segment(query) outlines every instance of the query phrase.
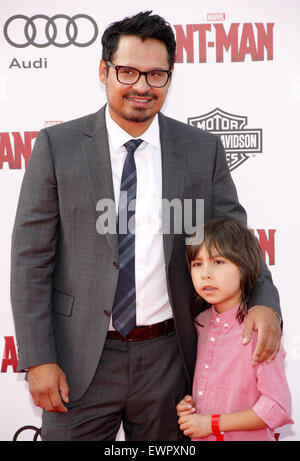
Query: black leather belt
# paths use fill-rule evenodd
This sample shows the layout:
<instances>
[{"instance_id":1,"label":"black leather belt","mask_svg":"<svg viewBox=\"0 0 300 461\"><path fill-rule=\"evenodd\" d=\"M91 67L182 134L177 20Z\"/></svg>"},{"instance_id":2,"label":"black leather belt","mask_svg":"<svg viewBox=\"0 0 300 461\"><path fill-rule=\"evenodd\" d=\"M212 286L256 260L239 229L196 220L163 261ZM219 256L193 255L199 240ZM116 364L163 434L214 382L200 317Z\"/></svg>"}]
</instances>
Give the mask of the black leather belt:
<instances>
[{"instance_id":1,"label":"black leather belt","mask_svg":"<svg viewBox=\"0 0 300 461\"><path fill-rule=\"evenodd\" d=\"M135 341L140 341L152 339L169 333L175 331L174 319L170 319L165 321L155 324L147 326L139 326L135 328L125 337L116 331L108 331L107 336L109 338L118 339L126 342Z\"/></svg>"}]
</instances>

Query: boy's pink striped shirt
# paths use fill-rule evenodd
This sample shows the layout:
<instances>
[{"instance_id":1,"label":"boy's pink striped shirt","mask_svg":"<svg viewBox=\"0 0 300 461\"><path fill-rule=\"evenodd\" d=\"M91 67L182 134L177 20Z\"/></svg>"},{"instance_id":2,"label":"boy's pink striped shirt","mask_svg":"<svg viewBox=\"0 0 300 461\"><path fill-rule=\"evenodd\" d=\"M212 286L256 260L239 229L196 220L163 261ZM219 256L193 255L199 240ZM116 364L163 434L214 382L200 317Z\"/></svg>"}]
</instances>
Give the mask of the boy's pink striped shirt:
<instances>
[{"instance_id":1,"label":"boy's pink striped shirt","mask_svg":"<svg viewBox=\"0 0 300 461\"><path fill-rule=\"evenodd\" d=\"M254 367L251 363L257 340L257 332L253 333L251 340L247 345L242 345L242 336L243 324L239 324L236 318L238 305L223 313L218 314L213 307L201 313L195 320L204 327L196 325L198 336L197 357L193 387L193 397L197 412L204 415L223 414L244 410L253 409L257 414L267 425L266 429L250 431L237 431L225 432L223 440L228 441L269 440L274 441L274 429L294 422L290 419L291 403L291 397L284 370L284 361L285 353L282 345L275 359L269 364L264 362ZM215 436L211 436L199 439L192 439L205 441L216 440Z\"/></svg>"}]
</instances>

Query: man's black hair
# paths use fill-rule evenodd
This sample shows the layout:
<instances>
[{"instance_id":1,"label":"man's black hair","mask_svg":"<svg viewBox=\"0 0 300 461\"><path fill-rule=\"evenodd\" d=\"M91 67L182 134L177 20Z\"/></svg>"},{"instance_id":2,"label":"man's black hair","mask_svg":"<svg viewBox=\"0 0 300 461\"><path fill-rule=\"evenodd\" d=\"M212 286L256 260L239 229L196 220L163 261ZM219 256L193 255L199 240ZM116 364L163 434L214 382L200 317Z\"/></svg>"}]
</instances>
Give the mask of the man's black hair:
<instances>
[{"instance_id":1,"label":"man's black hair","mask_svg":"<svg viewBox=\"0 0 300 461\"><path fill-rule=\"evenodd\" d=\"M168 57L170 69L172 68L175 60L176 44L174 34L170 24L166 22L163 18L158 15L151 15L152 11L145 11L130 17L125 17L123 20L115 22L109 25L102 36L102 59L105 61L112 61L113 56L117 49L120 36L125 35L132 35L140 37L143 41L149 38L154 38L163 42L166 46L168 53Z\"/></svg>"}]
</instances>

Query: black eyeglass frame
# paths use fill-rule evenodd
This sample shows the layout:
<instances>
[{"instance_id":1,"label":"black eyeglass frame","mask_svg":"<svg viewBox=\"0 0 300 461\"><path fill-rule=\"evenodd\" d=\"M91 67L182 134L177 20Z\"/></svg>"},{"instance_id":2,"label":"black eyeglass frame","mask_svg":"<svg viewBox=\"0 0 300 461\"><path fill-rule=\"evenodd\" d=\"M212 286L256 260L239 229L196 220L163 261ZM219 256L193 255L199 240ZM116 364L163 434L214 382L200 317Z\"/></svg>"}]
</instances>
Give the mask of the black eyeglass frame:
<instances>
[{"instance_id":1,"label":"black eyeglass frame","mask_svg":"<svg viewBox=\"0 0 300 461\"><path fill-rule=\"evenodd\" d=\"M119 65L115 65L109 61L106 61L108 66L115 68L116 72L116 76L119 83L126 85L133 85L137 83L142 75L144 75L147 83L150 87L157 88L163 88L168 82L169 81L173 71L161 69L151 69L150 71L144 72L140 71L140 70L130 66ZM123 68L132 69L138 72L139 73L138 77L136 81L132 83L125 83L120 81L118 73L120 68ZM167 79L165 83L161 86L158 86L150 85L148 81L147 74L157 70L158 70L167 74Z\"/></svg>"}]
</instances>

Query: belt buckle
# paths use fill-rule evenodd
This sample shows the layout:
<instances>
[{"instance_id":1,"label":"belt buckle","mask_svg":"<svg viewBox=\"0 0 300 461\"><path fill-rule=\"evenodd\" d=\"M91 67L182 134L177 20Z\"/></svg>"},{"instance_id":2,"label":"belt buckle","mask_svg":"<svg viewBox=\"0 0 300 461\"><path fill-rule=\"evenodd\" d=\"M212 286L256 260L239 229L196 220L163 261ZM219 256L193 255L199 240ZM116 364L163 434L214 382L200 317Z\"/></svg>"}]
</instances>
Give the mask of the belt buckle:
<instances>
[{"instance_id":1,"label":"belt buckle","mask_svg":"<svg viewBox=\"0 0 300 461\"><path fill-rule=\"evenodd\" d=\"M151 334L148 333L147 338L140 338L139 336L133 337L131 337L133 338L127 337L133 333L131 331L126 337L122 337L122 341L125 342L133 342L142 341L146 339L150 339L151 338ZM151 326L150 324L149 329L151 332Z\"/></svg>"},{"instance_id":2,"label":"belt buckle","mask_svg":"<svg viewBox=\"0 0 300 461\"><path fill-rule=\"evenodd\" d=\"M127 336L123 337L122 338L122 342L132 342L139 341L139 338L133 338L127 337L131 334L130 332Z\"/></svg>"},{"instance_id":3,"label":"belt buckle","mask_svg":"<svg viewBox=\"0 0 300 461\"><path fill-rule=\"evenodd\" d=\"M122 342L132 342L137 340L135 339L127 338L127 335L126 337L122 337Z\"/></svg>"}]
</instances>

